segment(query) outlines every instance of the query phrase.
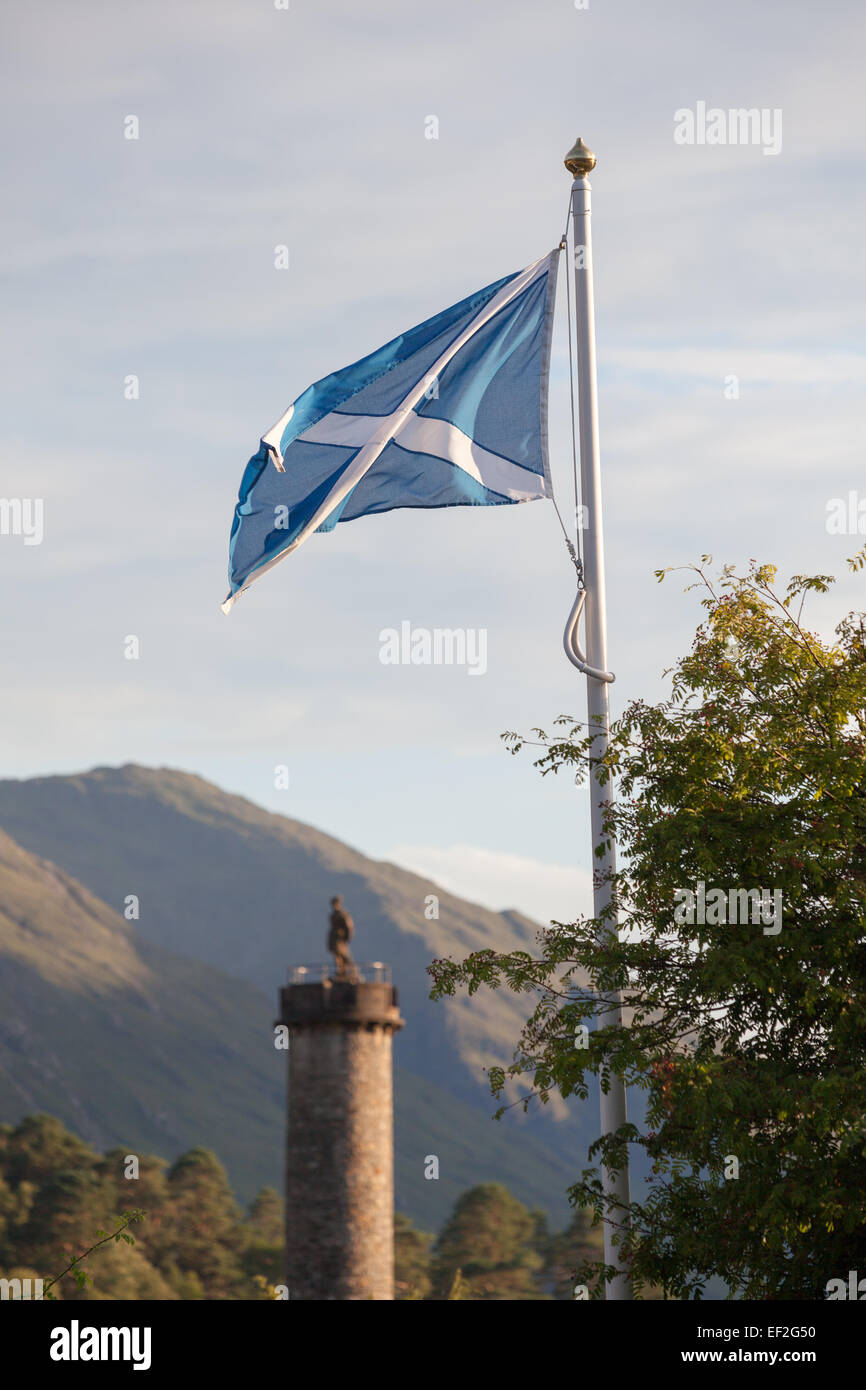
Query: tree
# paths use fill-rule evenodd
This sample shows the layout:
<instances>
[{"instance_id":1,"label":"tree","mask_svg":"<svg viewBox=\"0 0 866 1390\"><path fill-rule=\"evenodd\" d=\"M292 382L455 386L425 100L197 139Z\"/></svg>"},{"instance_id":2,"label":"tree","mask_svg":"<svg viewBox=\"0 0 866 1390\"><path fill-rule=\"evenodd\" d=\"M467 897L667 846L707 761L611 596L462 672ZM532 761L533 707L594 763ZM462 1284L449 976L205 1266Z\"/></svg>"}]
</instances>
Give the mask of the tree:
<instances>
[{"instance_id":1,"label":"tree","mask_svg":"<svg viewBox=\"0 0 866 1390\"><path fill-rule=\"evenodd\" d=\"M418 1230L408 1217L398 1212L395 1216L394 1238L395 1250L395 1297L399 1300L424 1300L431 1290L430 1268L430 1250L434 1237L431 1233Z\"/></svg>"},{"instance_id":2,"label":"tree","mask_svg":"<svg viewBox=\"0 0 866 1390\"><path fill-rule=\"evenodd\" d=\"M587 1286L578 1277L578 1270L582 1270L587 1263L596 1264L602 1257L602 1232L600 1226L593 1226L591 1216L588 1212L580 1210L575 1212L569 1225L565 1230L549 1238L545 1248L544 1282L557 1300L572 1300L579 1297L596 1295L597 1278Z\"/></svg>"},{"instance_id":3,"label":"tree","mask_svg":"<svg viewBox=\"0 0 866 1390\"><path fill-rule=\"evenodd\" d=\"M145 1213L137 1208L121 1213L113 1230L97 1229L92 1244L70 1256L65 1267L44 1282L42 1297L49 1300L66 1299L126 1300L131 1299L170 1299L175 1296L167 1284L139 1250L134 1249L136 1242L129 1229L135 1223L143 1220ZM104 1287L98 1292L93 1274L94 1262L98 1264Z\"/></svg>"},{"instance_id":4,"label":"tree","mask_svg":"<svg viewBox=\"0 0 866 1390\"><path fill-rule=\"evenodd\" d=\"M93 1149L67 1130L62 1121L53 1116L45 1114L26 1115L15 1127L5 1125L0 1132L0 1164L7 1180L14 1186L24 1180L39 1185L42 1181L54 1179L59 1172L89 1170L96 1161L97 1155Z\"/></svg>"},{"instance_id":5,"label":"tree","mask_svg":"<svg viewBox=\"0 0 866 1390\"><path fill-rule=\"evenodd\" d=\"M135 1154L137 1176L127 1176L131 1170L129 1160L132 1156L128 1147L110 1149L98 1162L97 1169L113 1195L113 1210L119 1212L133 1206L146 1212L148 1218L135 1231L136 1248L158 1269L170 1258L174 1239L167 1176L168 1165L164 1159L149 1154Z\"/></svg>"},{"instance_id":6,"label":"tree","mask_svg":"<svg viewBox=\"0 0 866 1390\"><path fill-rule=\"evenodd\" d=\"M796 576L780 595L773 566L752 566L744 576L725 566L716 583L694 566L705 612L690 652L673 668L671 698L655 706L636 700L613 727L610 753L602 762L593 755L594 730L562 718L553 737L536 730L541 773L591 766L593 780L619 779L618 797L603 830L618 835L621 868L611 881L623 931L613 936L593 917L540 932L538 954L489 952L432 964L433 996L499 985L538 996L510 1067L490 1076L494 1092L500 1096L507 1076L531 1075L534 1095L587 1096L587 1076L616 1074L647 1093L647 1133L631 1124L593 1144L589 1156L617 1170L631 1145L644 1147L654 1168L648 1190L621 1212L603 1195L597 1166L586 1168L569 1195L613 1223L639 1290L658 1283L668 1296L698 1298L712 1275L748 1298L824 1298L829 1280L866 1268L866 989L866 633L863 614L848 614L828 643L801 625L806 599L829 592L832 576ZM594 1028L587 1048L574 1049L575 1030L601 1013L615 988L627 1005L622 1026ZM611 1274L597 1260L588 1273ZM507 734L513 752L524 740ZM866 565L866 549L850 566Z\"/></svg>"},{"instance_id":7,"label":"tree","mask_svg":"<svg viewBox=\"0 0 866 1390\"><path fill-rule=\"evenodd\" d=\"M544 1262L535 1247L537 1224L534 1216L501 1184L489 1183L474 1187L461 1195L436 1244L432 1273L433 1299L446 1299L450 1296L489 1301L543 1299L545 1295L536 1278ZM460 1292L455 1292L455 1283L460 1285Z\"/></svg>"},{"instance_id":8,"label":"tree","mask_svg":"<svg viewBox=\"0 0 866 1390\"><path fill-rule=\"evenodd\" d=\"M274 1188L266 1187L260 1191L252 1203L241 1228L242 1246L241 1262L249 1283L249 1291L240 1297L254 1297L255 1288L260 1287L263 1297L274 1297L270 1290L283 1279L284 1265L285 1221L283 1200Z\"/></svg>"},{"instance_id":9,"label":"tree","mask_svg":"<svg viewBox=\"0 0 866 1390\"><path fill-rule=\"evenodd\" d=\"M52 1273L93 1243L93 1234L115 1211L113 1200L91 1166L79 1169L59 1171L53 1178L44 1180L28 1204L28 1216L15 1230L14 1249L18 1261Z\"/></svg>"},{"instance_id":10,"label":"tree","mask_svg":"<svg viewBox=\"0 0 866 1390\"><path fill-rule=\"evenodd\" d=\"M171 1205L172 1265L182 1276L195 1275L206 1299L224 1299L238 1296L238 1290L244 1283L239 1261L242 1242L239 1211L232 1194L224 1167L212 1152L196 1147L182 1155L171 1168L168 1178L169 1201ZM171 1280L182 1297L191 1297L187 1281L183 1281L183 1291ZM255 1292L250 1288L247 1297Z\"/></svg>"},{"instance_id":11,"label":"tree","mask_svg":"<svg viewBox=\"0 0 866 1390\"><path fill-rule=\"evenodd\" d=\"M14 1239L14 1222L16 1214L17 1194L5 1179L0 1166L0 1265L4 1264L10 1239Z\"/></svg>"},{"instance_id":12,"label":"tree","mask_svg":"<svg viewBox=\"0 0 866 1390\"><path fill-rule=\"evenodd\" d=\"M160 1271L149 1262L143 1249L111 1242L99 1250L87 1260L83 1267L92 1282L80 1290L69 1287L69 1281L64 1281L63 1300L111 1301L150 1300L170 1301L178 1299L179 1295Z\"/></svg>"},{"instance_id":13,"label":"tree","mask_svg":"<svg viewBox=\"0 0 866 1390\"><path fill-rule=\"evenodd\" d=\"M16 1126L0 1126L0 1271L7 1277L22 1277L21 1269L52 1282L50 1296L65 1299L254 1299L274 1297L269 1286L279 1281L283 1256L283 1201L273 1189L262 1189L242 1222L221 1163L210 1152L196 1148L178 1158L167 1176L165 1160L119 1146L100 1157L52 1116L27 1116ZM132 1237L127 1230L130 1221L144 1219Z\"/></svg>"}]
</instances>

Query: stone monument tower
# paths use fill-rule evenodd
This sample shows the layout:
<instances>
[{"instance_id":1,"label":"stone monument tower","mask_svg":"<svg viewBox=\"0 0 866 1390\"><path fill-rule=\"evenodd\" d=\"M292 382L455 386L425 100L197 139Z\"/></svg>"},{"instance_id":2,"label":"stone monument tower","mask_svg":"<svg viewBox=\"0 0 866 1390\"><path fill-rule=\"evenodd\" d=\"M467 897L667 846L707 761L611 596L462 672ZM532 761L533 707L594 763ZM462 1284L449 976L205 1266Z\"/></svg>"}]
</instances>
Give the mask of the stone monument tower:
<instances>
[{"instance_id":1,"label":"stone monument tower","mask_svg":"<svg viewBox=\"0 0 866 1390\"><path fill-rule=\"evenodd\" d=\"M280 991L280 1020L288 1029L288 1124L286 1178L287 1283L290 1300L392 1300L394 1295L394 1246L392 1035L403 1025L387 965L355 963L348 947L353 922L334 899L328 945L335 956L336 966L298 966L291 969L289 984Z\"/></svg>"}]
</instances>

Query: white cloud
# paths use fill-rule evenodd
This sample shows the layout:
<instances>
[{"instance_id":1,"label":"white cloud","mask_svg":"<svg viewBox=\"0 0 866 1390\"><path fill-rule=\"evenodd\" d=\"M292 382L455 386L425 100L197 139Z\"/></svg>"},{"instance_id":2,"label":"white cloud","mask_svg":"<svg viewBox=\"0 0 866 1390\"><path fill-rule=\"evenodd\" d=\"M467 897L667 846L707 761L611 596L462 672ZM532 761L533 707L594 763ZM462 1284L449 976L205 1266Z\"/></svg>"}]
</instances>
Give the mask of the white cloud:
<instances>
[{"instance_id":1,"label":"white cloud","mask_svg":"<svg viewBox=\"0 0 866 1390\"><path fill-rule=\"evenodd\" d=\"M592 906L592 880L590 871L583 868L544 863L536 859L466 844L443 847L405 844L392 848L382 858L408 870L424 875L456 895L494 910L515 908L543 924L553 920L570 921L580 913L590 913Z\"/></svg>"},{"instance_id":2,"label":"white cloud","mask_svg":"<svg viewBox=\"0 0 866 1390\"><path fill-rule=\"evenodd\" d=\"M709 348L697 345L675 348L614 348L606 350L601 357L602 362L632 371L658 373L677 377L681 381L693 377L722 382L728 374L733 373L751 382L789 384L800 386L862 384L866 379L866 356L856 353L800 352L768 351L734 345Z\"/></svg>"}]
</instances>

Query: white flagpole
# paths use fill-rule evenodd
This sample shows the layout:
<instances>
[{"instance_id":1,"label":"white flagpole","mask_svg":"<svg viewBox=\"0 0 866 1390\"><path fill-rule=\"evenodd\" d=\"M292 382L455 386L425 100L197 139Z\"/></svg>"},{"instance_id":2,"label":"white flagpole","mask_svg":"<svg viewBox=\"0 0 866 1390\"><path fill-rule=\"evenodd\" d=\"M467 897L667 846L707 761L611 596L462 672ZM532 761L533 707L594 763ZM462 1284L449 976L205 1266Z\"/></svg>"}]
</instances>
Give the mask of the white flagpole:
<instances>
[{"instance_id":1,"label":"white flagpole","mask_svg":"<svg viewBox=\"0 0 866 1390\"><path fill-rule=\"evenodd\" d=\"M576 663L586 673L589 726L599 730L593 746L593 757L602 757L609 744L609 712L608 685L613 678L607 671L606 609L598 423L591 233L591 187L588 176L597 159L579 138L563 161L574 178L571 194L575 250L574 283L575 287L580 459L583 514L578 516L578 525L583 527L585 599L585 657ZM614 1229L607 1220L604 1226L604 1261L621 1272L605 1286L607 1300L631 1300L632 1282L613 1240ZM623 1080L611 1076L609 1091L601 1093L601 1132L608 1135L626 1122L626 1092ZM602 820L614 797L611 780L600 786L590 775L592 851L603 841ZM611 1213L613 1221L621 1221L630 1199L628 1167L615 1174L603 1167L603 1189L622 1208ZM594 875L604 877L615 870L615 842L608 838L602 858L592 857ZM595 882L594 889L594 915L598 918L611 902L611 884ZM611 1007L598 1018L599 1026L621 1023L622 1011L618 994ZM604 922L601 930L606 937L617 932L617 921L613 918ZM568 651L577 625L571 621L566 631Z\"/></svg>"}]
</instances>

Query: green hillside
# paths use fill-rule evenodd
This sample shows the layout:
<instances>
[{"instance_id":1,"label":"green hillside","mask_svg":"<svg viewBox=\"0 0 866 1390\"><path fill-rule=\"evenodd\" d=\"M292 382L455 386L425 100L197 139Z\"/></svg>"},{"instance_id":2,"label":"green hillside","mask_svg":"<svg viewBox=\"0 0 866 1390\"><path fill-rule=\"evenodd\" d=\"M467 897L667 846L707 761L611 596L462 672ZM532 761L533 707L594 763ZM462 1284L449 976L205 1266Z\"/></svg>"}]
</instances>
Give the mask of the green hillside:
<instances>
[{"instance_id":1,"label":"green hillside","mask_svg":"<svg viewBox=\"0 0 866 1390\"><path fill-rule=\"evenodd\" d=\"M138 941L125 921L56 867L29 854L0 832L0 1119L11 1122L30 1112L49 1112L61 1118L83 1138L102 1150L122 1141L169 1156L200 1143L211 1146L219 1153L245 1197L278 1178L284 1099L284 1065L270 1042L268 1001L252 986Z\"/></svg>"},{"instance_id":2,"label":"green hillside","mask_svg":"<svg viewBox=\"0 0 866 1390\"><path fill-rule=\"evenodd\" d=\"M273 1001L253 984L145 941L143 935L62 869L29 853L0 831L0 1122L14 1122L27 1113L52 1112L99 1150L123 1143L171 1158L197 1144L217 1151L239 1196L246 1202L264 1185L280 1186L285 1114L285 1056L272 1047ZM557 1221L565 1215L564 1193L571 1170L530 1131L489 1119L490 1103L469 1104L436 1083L397 1066L396 1178L398 1206L424 1225L439 1225L460 1191L480 1181L501 1180L525 1202L546 1207ZM424 1180L424 1156L433 1153L440 1159L440 1180Z\"/></svg>"},{"instance_id":3,"label":"green hillside","mask_svg":"<svg viewBox=\"0 0 866 1390\"><path fill-rule=\"evenodd\" d=\"M536 925L516 912L497 913L458 898L415 874L367 857L308 825L268 812L187 772L129 766L68 776L0 782L0 823L21 845L57 863L118 911L130 893L140 897L141 915L136 925L140 938L255 984L273 1001L291 963L323 960L328 902L333 893L341 892L356 921L356 957L390 962L407 1025L398 1042L400 1064L470 1103L490 1106L484 1068L508 1060L527 1004L503 990L431 1003L426 968L430 960L495 945L500 949L533 949ZM595 1138L595 1112L572 1107L567 1145L574 1154L577 1134ZM555 1132L566 1111L556 1100L537 1121L555 1144L566 1139ZM425 918L425 898L435 892L439 901L439 920Z\"/></svg>"}]
</instances>

